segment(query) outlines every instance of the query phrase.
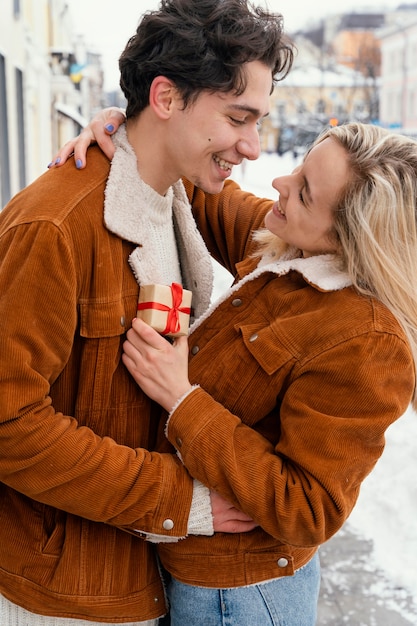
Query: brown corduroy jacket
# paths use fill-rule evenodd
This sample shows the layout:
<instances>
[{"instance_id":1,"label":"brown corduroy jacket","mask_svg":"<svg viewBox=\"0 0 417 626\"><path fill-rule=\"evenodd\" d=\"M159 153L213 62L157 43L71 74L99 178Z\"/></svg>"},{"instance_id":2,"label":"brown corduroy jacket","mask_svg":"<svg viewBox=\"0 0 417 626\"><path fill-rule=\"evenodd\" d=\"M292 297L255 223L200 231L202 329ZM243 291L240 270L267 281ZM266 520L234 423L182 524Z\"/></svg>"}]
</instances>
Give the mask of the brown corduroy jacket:
<instances>
[{"instance_id":1,"label":"brown corduroy jacket","mask_svg":"<svg viewBox=\"0 0 417 626\"><path fill-rule=\"evenodd\" d=\"M415 380L412 356L402 329L386 307L353 291L348 276L339 270L337 261L331 254L303 259L295 252L280 260L265 259L259 268L249 254L248 236L253 220L253 199L244 196L230 183L221 199L206 206L202 193L189 187L196 220L209 248L230 270L238 262L239 274L236 286L194 324L189 340L191 382L200 385L172 412L166 432L192 475L214 488L258 522L260 528L243 535L218 534L214 538L191 537L176 544L159 545L159 553L166 568L184 583L215 587L240 586L291 574L311 558L318 546L330 538L344 523L357 500L360 485L383 451L385 429L404 413L411 401Z\"/></svg>"},{"instance_id":2,"label":"brown corduroy jacket","mask_svg":"<svg viewBox=\"0 0 417 626\"><path fill-rule=\"evenodd\" d=\"M130 376L120 359L126 331L136 313L139 287L127 259L137 246L106 229L103 220L104 193L109 173L109 162L97 148L90 149L88 168L78 172L72 164L48 172L15 197L0 215L0 538L0 594L36 613L107 622L145 621L166 613L164 593L153 545L130 533L138 530L173 538L186 536L194 483L175 454L155 454L160 407L150 402ZM148 250L144 231L140 257L155 264L154 253ZM124 173L117 206L132 192L122 185L127 183ZM191 230L197 233L189 208Z\"/></svg>"}]
</instances>

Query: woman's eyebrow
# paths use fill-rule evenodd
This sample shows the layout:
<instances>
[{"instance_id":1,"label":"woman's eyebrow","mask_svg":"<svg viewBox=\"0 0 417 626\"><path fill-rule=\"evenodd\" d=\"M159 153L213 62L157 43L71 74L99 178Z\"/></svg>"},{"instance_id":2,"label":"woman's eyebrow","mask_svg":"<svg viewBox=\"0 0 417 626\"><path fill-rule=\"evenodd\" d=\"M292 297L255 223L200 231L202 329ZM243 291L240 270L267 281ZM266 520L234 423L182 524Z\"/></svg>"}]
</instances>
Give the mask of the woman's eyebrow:
<instances>
[{"instance_id":1,"label":"woman's eyebrow","mask_svg":"<svg viewBox=\"0 0 417 626\"><path fill-rule=\"evenodd\" d=\"M303 177L303 181L306 194L308 196L308 200L310 204L313 204L313 198L311 192L311 191L308 180L304 175Z\"/></svg>"}]
</instances>

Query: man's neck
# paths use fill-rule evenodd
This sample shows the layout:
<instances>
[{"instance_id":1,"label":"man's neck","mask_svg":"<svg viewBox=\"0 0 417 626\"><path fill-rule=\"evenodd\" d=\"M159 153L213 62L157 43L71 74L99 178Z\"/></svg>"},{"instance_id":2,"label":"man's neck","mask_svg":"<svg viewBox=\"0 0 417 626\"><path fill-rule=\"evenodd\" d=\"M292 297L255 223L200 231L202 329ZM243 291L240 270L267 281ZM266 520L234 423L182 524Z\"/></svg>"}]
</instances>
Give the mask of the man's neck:
<instances>
[{"instance_id":1,"label":"man's neck","mask_svg":"<svg viewBox=\"0 0 417 626\"><path fill-rule=\"evenodd\" d=\"M136 119L127 121L126 126L127 137L136 155L138 171L143 181L155 190L160 195L164 196L169 188L177 179L170 177L168 158L163 140L164 136L162 127L160 123L152 117L150 111L146 110Z\"/></svg>"}]
</instances>

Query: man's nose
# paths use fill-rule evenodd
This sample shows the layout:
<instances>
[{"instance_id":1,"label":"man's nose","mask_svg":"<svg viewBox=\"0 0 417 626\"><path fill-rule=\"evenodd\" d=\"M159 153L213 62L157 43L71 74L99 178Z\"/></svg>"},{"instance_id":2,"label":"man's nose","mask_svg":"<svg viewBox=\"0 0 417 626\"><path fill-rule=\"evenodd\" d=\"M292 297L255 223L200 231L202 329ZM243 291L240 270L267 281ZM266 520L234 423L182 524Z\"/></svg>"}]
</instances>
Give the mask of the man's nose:
<instances>
[{"instance_id":1,"label":"man's nose","mask_svg":"<svg viewBox=\"0 0 417 626\"><path fill-rule=\"evenodd\" d=\"M255 160L259 157L261 152L259 134L257 128L255 129L248 129L247 133L239 140L238 145L238 150L241 155L250 160Z\"/></svg>"}]
</instances>

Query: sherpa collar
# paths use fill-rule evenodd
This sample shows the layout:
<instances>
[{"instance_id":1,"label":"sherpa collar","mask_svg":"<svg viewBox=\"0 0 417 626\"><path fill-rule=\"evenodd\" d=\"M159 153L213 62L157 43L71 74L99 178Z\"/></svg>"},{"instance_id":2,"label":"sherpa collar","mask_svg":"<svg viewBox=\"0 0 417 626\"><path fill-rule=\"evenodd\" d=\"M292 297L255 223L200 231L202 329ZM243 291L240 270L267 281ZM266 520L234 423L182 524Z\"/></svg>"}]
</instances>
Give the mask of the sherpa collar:
<instances>
[{"instance_id":1,"label":"sherpa collar","mask_svg":"<svg viewBox=\"0 0 417 626\"><path fill-rule=\"evenodd\" d=\"M301 274L308 283L320 290L325 291L333 291L342 289L351 285L351 280L347 272L341 268L340 257L334 254L325 254L302 258L300 250L291 246L280 258L275 261L271 261L270 258L262 258L253 273L259 270L264 270L271 271L280 275L285 274L292 270L296 271Z\"/></svg>"},{"instance_id":2,"label":"sherpa collar","mask_svg":"<svg viewBox=\"0 0 417 626\"><path fill-rule=\"evenodd\" d=\"M300 251L291 247L289 250L276 261L270 261L270 259L262 258L256 268L251 272L245 276L219 297L210 307L191 327L190 332L194 331L218 306L232 294L236 292L245 284L257 278L266 272L269 272L281 276L287 274L291 271L295 271L301 274L310 285L322 291L337 291L352 285L352 283L348 273L340 268L339 256L332 254L318 255L306 258L300 257Z\"/></svg>"},{"instance_id":3,"label":"sherpa collar","mask_svg":"<svg viewBox=\"0 0 417 626\"><path fill-rule=\"evenodd\" d=\"M132 147L128 142L124 125L118 130L113 139L116 149L112 162L105 192L104 213L104 220L108 229L121 237L138 245L128 259L138 284L146 284L158 282L158 258L148 246L146 236L150 213L155 202L159 202L157 193L142 181L137 170L136 156ZM193 292L193 308L195 317L200 316L209 306L213 283L213 267L209 253L195 223L182 181L177 181L169 191L173 198L173 219L184 286ZM159 197L164 204L166 199Z\"/></svg>"}]
</instances>

